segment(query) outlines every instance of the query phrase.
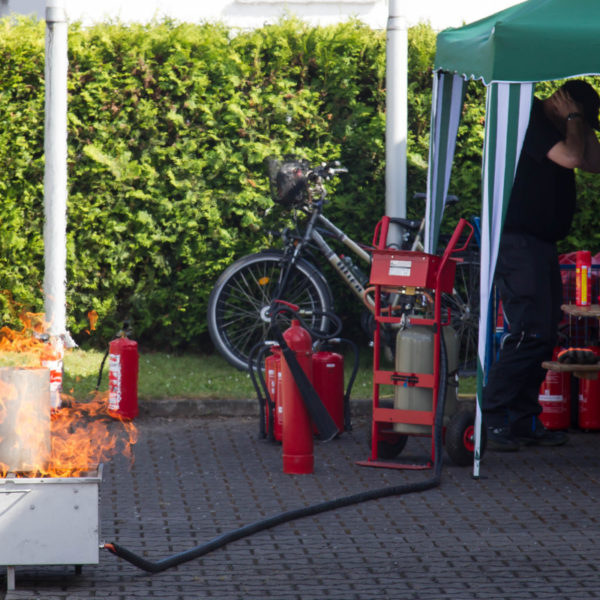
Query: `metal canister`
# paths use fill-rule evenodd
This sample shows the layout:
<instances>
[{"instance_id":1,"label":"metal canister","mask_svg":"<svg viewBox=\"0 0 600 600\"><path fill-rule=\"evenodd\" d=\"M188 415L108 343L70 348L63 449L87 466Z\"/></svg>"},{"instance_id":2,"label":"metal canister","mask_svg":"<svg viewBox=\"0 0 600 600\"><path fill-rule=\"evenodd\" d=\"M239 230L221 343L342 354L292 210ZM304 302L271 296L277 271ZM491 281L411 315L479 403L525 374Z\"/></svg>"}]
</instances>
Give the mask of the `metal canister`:
<instances>
[{"instance_id":1,"label":"metal canister","mask_svg":"<svg viewBox=\"0 0 600 600\"><path fill-rule=\"evenodd\" d=\"M591 305L591 251L577 251L576 256L576 306L587 306Z\"/></svg>"}]
</instances>

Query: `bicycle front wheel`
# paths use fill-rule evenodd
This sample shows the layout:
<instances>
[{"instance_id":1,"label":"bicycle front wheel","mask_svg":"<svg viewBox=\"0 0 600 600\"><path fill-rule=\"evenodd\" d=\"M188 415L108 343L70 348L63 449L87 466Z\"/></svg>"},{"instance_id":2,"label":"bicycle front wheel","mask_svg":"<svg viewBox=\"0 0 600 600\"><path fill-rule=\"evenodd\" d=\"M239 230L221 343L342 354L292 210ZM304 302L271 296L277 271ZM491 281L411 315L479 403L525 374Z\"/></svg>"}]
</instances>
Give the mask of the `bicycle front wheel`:
<instances>
[{"instance_id":1,"label":"bicycle front wheel","mask_svg":"<svg viewBox=\"0 0 600 600\"><path fill-rule=\"evenodd\" d=\"M210 336L217 350L230 364L241 370L247 370L249 354L256 344L265 340L271 323L269 309L277 291L281 273L283 253L273 250L243 257L228 267L218 279L210 295L208 305L208 327ZM276 298L299 306L304 319L309 327L324 330L328 321L321 313L331 310L332 298L327 282L319 271L307 261L300 259L291 270L285 290ZM287 314L281 313L277 319L283 331L291 320Z\"/></svg>"}]
</instances>

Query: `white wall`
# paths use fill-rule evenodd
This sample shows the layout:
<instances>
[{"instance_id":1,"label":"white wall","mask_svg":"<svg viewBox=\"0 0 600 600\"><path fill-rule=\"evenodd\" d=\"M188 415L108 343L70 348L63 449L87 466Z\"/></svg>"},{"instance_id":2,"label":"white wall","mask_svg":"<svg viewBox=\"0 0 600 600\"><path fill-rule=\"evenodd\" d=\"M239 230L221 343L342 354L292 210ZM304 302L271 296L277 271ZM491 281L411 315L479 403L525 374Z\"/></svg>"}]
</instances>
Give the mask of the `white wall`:
<instances>
[{"instance_id":1,"label":"white wall","mask_svg":"<svg viewBox=\"0 0 600 600\"><path fill-rule=\"evenodd\" d=\"M149 20L166 16L183 21L198 22L204 20L218 20L235 27L250 28L272 22L285 14L294 14L314 24L328 24L356 16L374 28L385 29L388 13L388 0L333 0L329 1L315 0L64 0L70 21L80 20L87 23L109 19L118 19L125 22ZM438 30L448 27L458 27L518 3L518 0L405 0L403 12L409 26L425 20ZM0 15L15 12L23 14L35 14L43 20L45 0L0 0Z\"/></svg>"}]
</instances>

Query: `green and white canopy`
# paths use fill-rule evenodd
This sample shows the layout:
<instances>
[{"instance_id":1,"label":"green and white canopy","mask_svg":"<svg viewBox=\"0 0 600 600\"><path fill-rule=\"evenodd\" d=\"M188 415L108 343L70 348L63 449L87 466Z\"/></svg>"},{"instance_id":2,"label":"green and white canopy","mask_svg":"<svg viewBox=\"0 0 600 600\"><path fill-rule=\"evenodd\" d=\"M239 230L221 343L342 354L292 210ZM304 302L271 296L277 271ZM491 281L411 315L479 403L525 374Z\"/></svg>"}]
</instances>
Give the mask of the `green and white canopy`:
<instances>
[{"instance_id":1,"label":"green and white canopy","mask_svg":"<svg viewBox=\"0 0 600 600\"><path fill-rule=\"evenodd\" d=\"M444 30L437 37L427 193L427 211L426 248L430 253L435 249L450 179L456 136L462 110L465 83L468 79L481 80L487 89L485 134L482 173L481 256L480 312L475 474L479 471L479 449L481 425L481 389L484 382L489 321L489 307L500 236L532 103L534 82L600 74L600 0L529 0L464 27Z\"/></svg>"}]
</instances>

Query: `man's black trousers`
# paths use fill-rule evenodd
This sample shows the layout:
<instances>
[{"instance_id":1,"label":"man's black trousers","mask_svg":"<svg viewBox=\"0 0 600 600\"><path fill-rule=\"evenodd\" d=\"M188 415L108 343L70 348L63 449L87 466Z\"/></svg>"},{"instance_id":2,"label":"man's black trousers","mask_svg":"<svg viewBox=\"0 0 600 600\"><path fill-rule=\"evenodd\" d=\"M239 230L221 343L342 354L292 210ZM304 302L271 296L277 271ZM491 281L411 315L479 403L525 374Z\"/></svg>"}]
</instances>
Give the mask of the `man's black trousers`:
<instances>
[{"instance_id":1,"label":"man's black trousers","mask_svg":"<svg viewBox=\"0 0 600 600\"><path fill-rule=\"evenodd\" d=\"M510 335L505 338L496 360L490 369L483 394L482 411L485 425L496 427L514 423L524 418L540 414L541 408L538 399L540 385L545 377L545 371L541 366L541 362L552 359L552 352L557 340L558 324L561 318L562 286L556 245L525 234L504 233L500 246L495 277Z\"/></svg>"}]
</instances>

